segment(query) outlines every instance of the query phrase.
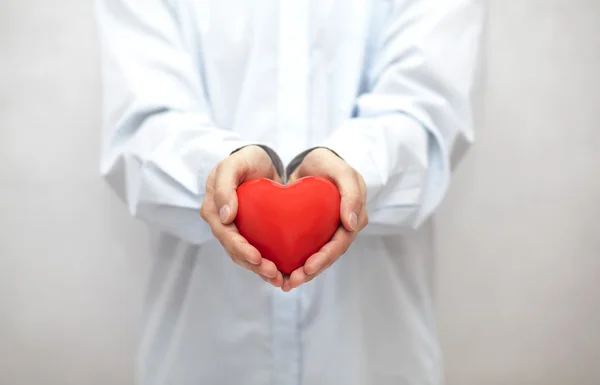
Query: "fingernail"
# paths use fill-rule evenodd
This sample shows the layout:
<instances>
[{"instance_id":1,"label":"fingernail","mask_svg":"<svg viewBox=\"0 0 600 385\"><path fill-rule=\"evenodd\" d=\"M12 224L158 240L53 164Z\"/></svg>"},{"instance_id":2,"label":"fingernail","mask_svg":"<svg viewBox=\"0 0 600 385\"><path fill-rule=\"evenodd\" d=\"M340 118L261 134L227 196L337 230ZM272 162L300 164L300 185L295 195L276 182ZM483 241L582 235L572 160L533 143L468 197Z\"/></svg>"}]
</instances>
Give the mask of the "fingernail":
<instances>
[{"instance_id":1,"label":"fingernail","mask_svg":"<svg viewBox=\"0 0 600 385\"><path fill-rule=\"evenodd\" d=\"M358 220L357 215L355 212L351 212L349 216L349 224L352 231L356 231L358 223Z\"/></svg>"},{"instance_id":2,"label":"fingernail","mask_svg":"<svg viewBox=\"0 0 600 385\"><path fill-rule=\"evenodd\" d=\"M255 262L257 261L247 259L247 262L251 264L256 266L260 265L260 260L259 262Z\"/></svg>"},{"instance_id":3,"label":"fingernail","mask_svg":"<svg viewBox=\"0 0 600 385\"><path fill-rule=\"evenodd\" d=\"M229 206L227 205L223 205L225 206L222 206L219 213L221 222L225 224L227 220L231 211Z\"/></svg>"}]
</instances>

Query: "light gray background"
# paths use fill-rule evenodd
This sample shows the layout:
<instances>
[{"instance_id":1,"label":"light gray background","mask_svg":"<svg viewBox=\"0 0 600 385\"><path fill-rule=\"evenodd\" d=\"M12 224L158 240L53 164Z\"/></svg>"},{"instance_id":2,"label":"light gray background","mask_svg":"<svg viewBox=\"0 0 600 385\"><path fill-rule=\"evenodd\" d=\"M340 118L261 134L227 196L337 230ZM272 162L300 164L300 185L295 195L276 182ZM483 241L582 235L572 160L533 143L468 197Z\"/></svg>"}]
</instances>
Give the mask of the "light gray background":
<instances>
[{"instance_id":1,"label":"light gray background","mask_svg":"<svg viewBox=\"0 0 600 385\"><path fill-rule=\"evenodd\" d=\"M449 385L596 385L600 383L600 133L597 115L600 111L600 6L599 0L491 0L487 53L488 73L484 97L486 109L479 117L478 142L459 171L439 217L439 258L436 287L441 337L445 351ZM90 0L0 0L0 385L122 385L131 384L136 324L146 270L145 229L131 220L97 175L99 136L99 91L97 46Z\"/></svg>"}]
</instances>

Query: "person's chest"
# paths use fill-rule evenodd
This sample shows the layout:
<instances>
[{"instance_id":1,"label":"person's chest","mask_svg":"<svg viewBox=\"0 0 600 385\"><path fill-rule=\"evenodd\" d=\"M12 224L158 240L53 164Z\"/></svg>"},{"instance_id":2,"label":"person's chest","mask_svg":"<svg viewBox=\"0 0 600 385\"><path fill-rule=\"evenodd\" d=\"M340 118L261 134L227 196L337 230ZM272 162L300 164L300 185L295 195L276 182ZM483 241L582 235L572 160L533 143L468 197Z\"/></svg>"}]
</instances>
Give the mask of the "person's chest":
<instances>
[{"instance_id":1,"label":"person's chest","mask_svg":"<svg viewBox=\"0 0 600 385\"><path fill-rule=\"evenodd\" d=\"M326 137L341 121L352 115L355 99L365 81L369 60L377 44L380 32L377 27L382 24L389 6L388 0L312 0L302 1L280 0L174 0L174 8L185 42L202 77L214 118L218 124L291 153L298 152Z\"/></svg>"}]
</instances>

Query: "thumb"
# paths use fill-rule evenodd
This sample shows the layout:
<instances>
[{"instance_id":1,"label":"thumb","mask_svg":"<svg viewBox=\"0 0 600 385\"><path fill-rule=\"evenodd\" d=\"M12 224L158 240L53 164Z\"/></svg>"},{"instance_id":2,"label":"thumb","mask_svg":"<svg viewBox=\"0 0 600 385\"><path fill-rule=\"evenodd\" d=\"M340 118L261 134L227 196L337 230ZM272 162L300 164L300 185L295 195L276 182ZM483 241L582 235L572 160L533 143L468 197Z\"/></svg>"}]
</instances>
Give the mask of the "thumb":
<instances>
[{"instance_id":1,"label":"thumb","mask_svg":"<svg viewBox=\"0 0 600 385\"><path fill-rule=\"evenodd\" d=\"M219 169L215 177L215 194L214 198L220 219L223 224L229 224L233 222L237 215L238 205L237 193L236 191L239 186L240 175L241 175L240 169L233 164L224 164Z\"/></svg>"},{"instance_id":2,"label":"thumb","mask_svg":"<svg viewBox=\"0 0 600 385\"><path fill-rule=\"evenodd\" d=\"M340 189L341 199L340 215L342 224L347 230L352 232L358 229L359 216L363 208L363 201L358 179L355 175L349 175L342 178L338 179L338 188Z\"/></svg>"}]
</instances>

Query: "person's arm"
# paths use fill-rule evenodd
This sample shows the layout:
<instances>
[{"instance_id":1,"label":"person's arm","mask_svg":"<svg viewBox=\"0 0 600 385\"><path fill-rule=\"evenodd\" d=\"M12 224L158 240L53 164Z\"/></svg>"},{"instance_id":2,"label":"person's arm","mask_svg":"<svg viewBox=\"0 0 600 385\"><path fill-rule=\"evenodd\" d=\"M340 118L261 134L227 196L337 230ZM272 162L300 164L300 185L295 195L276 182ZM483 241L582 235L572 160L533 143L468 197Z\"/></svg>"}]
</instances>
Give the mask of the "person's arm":
<instances>
[{"instance_id":1,"label":"person's arm","mask_svg":"<svg viewBox=\"0 0 600 385\"><path fill-rule=\"evenodd\" d=\"M471 96L475 83L484 15L484 2L480 0L391 0L386 22L372 52L367 54L367 65L364 86L356 101L356 115L346 121L316 149L304 152L291 162L287 169L290 180L310 175L323 176L335 181L341 193L341 226L331 240L286 279L282 287L285 292L315 278L344 254L359 233L382 235L393 235L416 228L426 220L439 205L448 187L452 168L461 157L472 140Z\"/></svg>"},{"instance_id":2,"label":"person's arm","mask_svg":"<svg viewBox=\"0 0 600 385\"><path fill-rule=\"evenodd\" d=\"M108 183L125 203L134 216L159 229L192 243L200 244L214 237L210 228L200 215L200 207L206 191L205 182L211 170L232 152L248 144L234 132L217 127L213 121L205 93L199 63L192 58L180 34L176 16L164 0L99 0L97 4L97 17L102 45L102 65L104 84L104 119L105 131L101 163L101 171Z\"/></svg>"},{"instance_id":3,"label":"person's arm","mask_svg":"<svg viewBox=\"0 0 600 385\"><path fill-rule=\"evenodd\" d=\"M431 215L440 203L448 187L452 168L461 157L473 139L471 109L471 95L475 84L484 16L484 2L476 0L447 0L441 1L419 0L391 1L391 9L368 64L364 88L356 101L356 116L343 123L321 146L333 150L363 177L367 188L367 202L369 224L362 233L394 234L407 228L416 228ZM301 158L292 162L292 168L301 164Z\"/></svg>"}]
</instances>

